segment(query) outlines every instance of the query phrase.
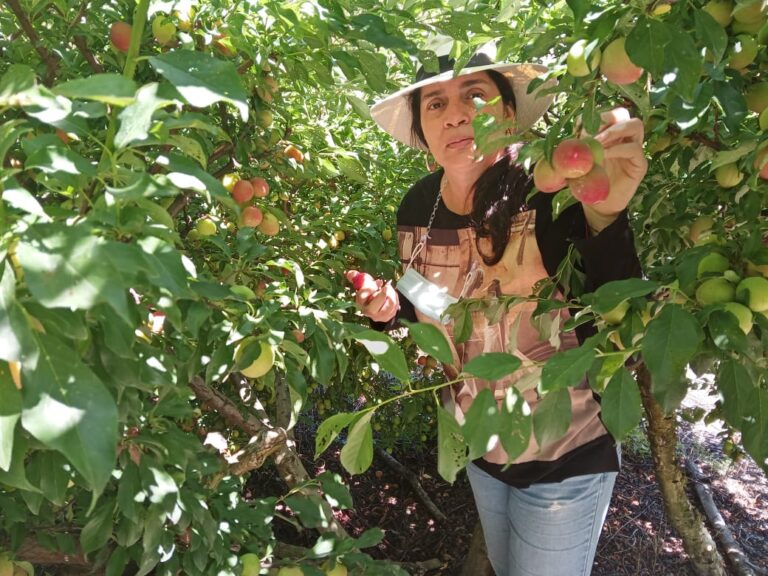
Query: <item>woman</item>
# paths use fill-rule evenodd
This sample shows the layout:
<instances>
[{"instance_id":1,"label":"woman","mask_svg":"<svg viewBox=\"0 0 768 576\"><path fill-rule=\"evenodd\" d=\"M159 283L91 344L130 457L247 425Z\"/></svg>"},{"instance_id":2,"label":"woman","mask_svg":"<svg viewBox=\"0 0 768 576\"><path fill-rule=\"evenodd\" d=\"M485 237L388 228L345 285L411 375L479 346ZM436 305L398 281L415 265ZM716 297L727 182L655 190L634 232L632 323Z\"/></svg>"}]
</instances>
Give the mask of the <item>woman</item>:
<instances>
[{"instance_id":1,"label":"woman","mask_svg":"<svg viewBox=\"0 0 768 576\"><path fill-rule=\"evenodd\" d=\"M604 166L610 177L610 197L597 205L573 205L553 220L550 194L537 193L528 198L532 180L515 161L515 148L508 147L478 156L472 129L476 97L490 104L484 108L501 122L509 120L519 133L528 128L545 112L551 98L527 93L528 83L545 69L534 65L496 64L480 51L457 77L453 75L453 61L441 56L439 73L431 76L420 70L415 83L374 105L372 117L389 134L411 146L428 150L441 168L416 183L403 198L397 214L399 251L405 268L420 273L419 282L399 284L397 289L381 281L365 284L355 295L361 311L386 330L401 318L429 322L441 328L453 345L454 365L444 367L448 376L456 376L466 362L482 352L513 350L525 367L495 383L470 378L444 391L443 404L460 420L481 388L490 388L499 401L508 386L516 385L534 412L539 399L535 387L538 374L534 364L578 344L595 329L589 326L543 339L532 320L534 302L514 306L499 323L489 325L482 312L474 314L472 336L462 345L453 344L453 324L423 302L414 286L432 285L445 292L449 302L459 298L531 294L535 282L554 275L573 244L580 256L586 291L592 291L605 282L639 275L640 270L625 210L646 171L642 124L621 108L605 115L597 139L605 149ZM498 576L576 576L589 574L619 465L618 448L600 421L599 403L586 381L570 390L573 422L564 436L540 447L532 437L529 446L507 466L509 459L500 442L467 466L493 568ZM563 310L550 314L555 326L562 326L569 313Z\"/></svg>"}]
</instances>

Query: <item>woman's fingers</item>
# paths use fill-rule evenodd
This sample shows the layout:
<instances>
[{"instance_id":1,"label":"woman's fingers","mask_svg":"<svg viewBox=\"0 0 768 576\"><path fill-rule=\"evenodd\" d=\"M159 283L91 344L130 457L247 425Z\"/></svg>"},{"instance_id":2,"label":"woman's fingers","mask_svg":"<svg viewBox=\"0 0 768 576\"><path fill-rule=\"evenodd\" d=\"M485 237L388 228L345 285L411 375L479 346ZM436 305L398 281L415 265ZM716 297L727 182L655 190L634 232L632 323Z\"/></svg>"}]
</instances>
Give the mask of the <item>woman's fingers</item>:
<instances>
[{"instance_id":1,"label":"woman's fingers","mask_svg":"<svg viewBox=\"0 0 768 576\"><path fill-rule=\"evenodd\" d=\"M391 284L387 283L382 285L377 292L371 295L365 304L361 309L365 315L376 321L386 321L392 318L397 311L398 299L395 291Z\"/></svg>"},{"instance_id":2,"label":"woman's fingers","mask_svg":"<svg viewBox=\"0 0 768 576\"><path fill-rule=\"evenodd\" d=\"M644 139L644 127L641 120L637 118L633 118L610 125L596 135L595 139L603 145L606 149L618 143L635 142L641 145Z\"/></svg>"}]
</instances>

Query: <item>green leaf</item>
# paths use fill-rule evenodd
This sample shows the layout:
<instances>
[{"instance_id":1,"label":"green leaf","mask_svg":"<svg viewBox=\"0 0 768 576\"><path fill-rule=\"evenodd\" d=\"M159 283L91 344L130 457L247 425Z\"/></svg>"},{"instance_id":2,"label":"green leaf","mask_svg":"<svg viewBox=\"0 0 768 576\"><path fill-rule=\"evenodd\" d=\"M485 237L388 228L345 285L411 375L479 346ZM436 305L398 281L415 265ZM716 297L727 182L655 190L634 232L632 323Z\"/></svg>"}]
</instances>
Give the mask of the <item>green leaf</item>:
<instances>
[{"instance_id":1,"label":"green leaf","mask_svg":"<svg viewBox=\"0 0 768 576\"><path fill-rule=\"evenodd\" d=\"M367 104L360 98L352 94L346 94L346 98L352 107L359 116L365 120L371 120L371 116L369 108ZM2 158L0 156L0 161Z\"/></svg>"},{"instance_id":2,"label":"green leaf","mask_svg":"<svg viewBox=\"0 0 768 576\"><path fill-rule=\"evenodd\" d=\"M102 302L108 304L129 323L133 321L128 311L127 288L120 280L123 274L115 267L120 263L106 258L105 241L91 235L90 230L83 225L66 227L45 224L29 228L17 251L31 294L45 307L87 310Z\"/></svg>"},{"instance_id":3,"label":"green leaf","mask_svg":"<svg viewBox=\"0 0 768 576\"><path fill-rule=\"evenodd\" d=\"M360 51L355 54L360 62L361 70L370 88L376 92L384 92L387 88L386 78L387 68L385 60L377 54L365 51Z\"/></svg>"},{"instance_id":4,"label":"green leaf","mask_svg":"<svg viewBox=\"0 0 768 576\"><path fill-rule=\"evenodd\" d=\"M513 355L501 352L487 352L479 355L473 358L463 366L463 371L481 379L493 381L498 380L513 373L520 367L521 363L520 359Z\"/></svg>"},{"instance_id":5,"label":"green leaf","mask_svg":"<svg viewBox=\"0 0 768 576\"><path fill-rule=\"evenodd\" d=\"M373 459L373 442L372 431L370 421L375 411L369 411L360 417L351 428L349 432L347 441L341 451L340 458L342 464L347 471L351 474L358 474L363 472L369 468Z\"/></svg>"},{"instance_id":6,"label":"green leaf","mask_svg":"<svg viewBox=\"0 0 768 576\"><path fill-rule=\"evenodd\" d=\"M330 382L336 367L336 363L335 354L330 345L328 336L324 330L316 330L312 335L310 339L312 346L309 351L309 360L307 365L309 369L311 377L322 385L327 386Z\"/></svg>"},{"instance_id":7,"label":"green leaf","mask_svg":"<svg viewBox=\"0 0 768 576\"><path fill-rule=\"evenodd\" d=\"M678 305L668 303L661 311L647 326L641 345L643 357L652 377L652 391L659 402L668 412L680 401L681 383L686 365L697 352L704 339L703 330L694 316Z\"/></svg>"},{"instance_id":8,"label":"green leaf","mask_svg":"<svg viewBox=\"0 0 768 576\"><path fill-rule=\"evenodd\" d=\"M316 477L321 484L325 497L329 504L335 508L345 509L349 509L353 507L353 501L349 490L342 480L341 476L330 471L326 471Z\"/></svg>"},{"instance_id":9,"label":"green leaf","mask_svg":"<svg viewBox=\"0 0 768 576\"><path fill-rule=\"evenodd\" d=\"M82 78L78 78L58 85L53 89L54 93L73 99L93 100L117 106L125 106L133 102L137 87L133 81L120 74L114 73L105 73L92 75Z\"/></svg>"},{"instance_id":10,"label":"green leaf","mask_svg":"<svg viewBox=\"0 0 768 576\"><path fill-rule=\"evenodd\" d=\"M309 528L313 528L328 527L332 518L327 517L321 497L315 494L296 493L285 498L285 502L291 509L298 518L303 526Z\"/></svg>"},{"instance_id":11,"label":"green leaf","mask_svg":"<svg viewBox=\"0 0 768 576\"><path fill-rule=\"evenodd\" d=\"M355 32L367 41L371 42L380 47L410 51L414 49L413 44L406 39L402 37L398 30L388 30L385 22L380 16L369 13L363 13L355 16L350 19L350 23L356 27Z\"/></svg>"},{"instance_id":12,"label":"green leaf","mask_svg":"<svg viewBox=\"0 0 768 576\"><path fill-rule=\"evenodd\" d=\"M713 310L708 318L707 327L712 340L717 347L726 351L730 351L745 352L748 346L748 342L747 337L741 329L737 317L731 313L724 310Z\"/></svg>"},{"instance_id":13,"label":"green leaf","mask_svg":"<svg viewBox=\"0 0 768 576\"><path fill-rule=\"evenodd\" d=\"M237 108L243 121L248 120L248 97L234 63L223 61L203 52L186 50L174 50L158 56L149 57L149 62L156 71L167 79L192 106L203 108L222 101L232 104Z\"/></svg>"},{"instance_id":14,"label":"green leaf","mask_svg":"<svg viewBox=\"0 0 768 576\"><path fill-rule=\"evenodd\" d=\"M50 221L50 218L36 198L28 191L19 185L15 179L11 179L6 185L0 196L0 199L11 207L38 217L44 221Z\"/></svg>"},{"instance_id":15,"label":"green leaf","mask_svg":"<svg viewBox=\"0 0 768 576\"><path fill-rule=\"evenodd\" d=\"M665 60L665 48L673 39L677 35L674 29L667 24L653 18L640 17L627 38L625 47L630 58L635 64L650 72L652 76L660 77L667 68Z\"/></svg>"},{"instance_id":16,"label":"green leaf","mask_svg":"<svg viewBox=\"0 0 768 576\"><path fill-rule=\"evenodd\" d=\"M764 471L768 470L768 443L766 440L768 437L768 391L761 388L754 388L750 396L749 403L749 412L748 417L744 422L742 430L742 443L749 454L753 457L755 461Z\"/></svg>"},{"instance_id":17,"label":"green leaf","mask_svg":"<svg viewBox=\"0 0 768 576\"><path fill-rule=\"evenodd\" d=\"M82 529L80 536L80 544L84 554L99 550L104 547L111 537L112 532L114 505L114 500L108 503L102 502L96 509L94 514Z\"/></svg>"},{"instance_id":18,"label":"green leaf","mask_svg":"<svg viewBox=\"0 0 768 576\"><path fill-rule=\"evenodd\" d=\"M450 306L446 312L454 319L454 340L457 345L465 342L470 338L473 328L473 321L472 314L468 306L462 303L458 303Z\"/></svg>"},{"instance_id":19,"label":"green leaf","mask_svg":"<svg viewBox=\"0 0 768 576\"><path fill-rule=\"evenodd\" d=\"M33 91L36 86L36 75L34 70L30 67L26 65L16 64L12 64L7 70L0 81L0 106L15 106L24 105L28 102L22 95L27 92Z\"/></svg>"},{"instance_id":20,"label":"green leaf","mask_svg":"<svg viewBox=\"0 0 768 576\"><path fill-rule=\"evenodd\" d=\"M543 367L541 377L541 389L546 392L563 388L576 386L580 384L591 367L595 357L595 350L589 343L584 345L557 353L548 359Z\"/></svg>"},{"instance_id":21,"label":"green leaf","mask_svg":"<svg viewBox=\"0 0 768 576\"><path fill-rule=\"evenodd\" d=\"M716 382L717 387L723 398L722 406L724 420L730 425L737 429L741 430L746 418L750 412L750 403L755 386L753 379L743 364L736 360L731 358L721 361Z\"/></svg>"},{"instance_id":22,"label":"green leaf","mask_svg":"<svg viewBox=\"0 0 768 576\"><path fill-rule=\"evenodd\" d=\"M40 491L38 488L31 484L27 477L26 472L27 440L21 428L17 427L15 430L12 453L9 467L7 471L0 469L0 485L4 485L34 493L39 495ZM42 502L41 494L40 498Z\"/></svg>"},{"instance_id":23,"label":"green leaf","mask_svg":"<svg viewBox=\"0 0 768 576\"><path fill-rule=\"evenodd\" d=\"M118 438L117 425L117 409L114 399L100 380L71 350L55 339L44 335L38 335L41 352L36 368L25 373L22 420L23 427L42 443L63 453L81 474L96 495L100 494L110 477L114 466Z\"/></svg>"},{"instance_id":24,"label":"green leaf","mask_svg":"<svg viewBox=\"0 0 768 576\"><path fill-rule=\"evenodd\" d=\"M28 158L26 165L26 169L36 169L46 174L50 174L58 176L62 174L67 175L93 177L96 173L96 168L87 160L72 150L56 145L53 145L40 148Z\"/></svg>"},{"instance_id":25,"label":"green leaf","mask_svg":"<svg viewBox=\"0 0 768 576\"><path fill-rule=\"evenodd\" d=\"M4 122L0 127L0 163L5 164L5 157L9 149L25 134L33 130L32 126L24 120L18 119ZM0 175L0 183L5 179ZM0 95L1 100L3 95Z\"/></svg>"},{"instance_id":26,"label":"green leaf","mask_svg":"<svg viewBox=\"0 0 768 576\"><path fill-rule=\"evenodd\" d=\"M616 372L610 380L602 396L601 407L601 419L608 430L617 441L621 441L625 436L639 424L642 416L642 405L638 386L633 377L626 369L622 368Z\"/></svg>"},{"instance_id":27,"label":"green leaf","mask_svg":"<svg viewBox=\"0 0 768 576\"><path fill-rule=\"evenodd\" d=\"M726 30L719 24L714 19L711 15L703 10L694 10L695 27L696 33L702 43L706 46L713 56L713 64L717 65L722 58L727 47L728 37Z\"/></svg>"},{"instance_id":28,"label":"green leaf","mask_svg":"<svg viewBox=\"0 0 768 576\"><path fill-rule=\"evenodd\" d=\"M344 155L338 155L336 158L336 162L341 173L350 180L361 183L365 183L367 181L367 177L365 169L361 163L356 157Z\"/></svg>"},{"instance_id":29,"label":"green leaf","mask_svg":"<svg viewBox=\"0 0 768 576\"><path fill-rule=\"evenodd\" d=\"M453 364L453 358L450 346L444 334L435 325L427 323L414 323L403 321L417 345L421 350L445 364Z\"/></svg>"},{"instance_id":30,"label":"green leaf","mask_svg":"<svg viewBox=\"0 0 768 576\"><path fill-rule=\"evenodd\" d=\"M438 405L437 410L438 436L438 471L445 480L452 484L455 480L459 471L464 468L468 460L468 449L460 426L454 417L442 407Z\"/></svg>"},{"instance_id":31,"label":"green leaf","mask_svg":"<svg viewBox=\"0 0 768 576\"><path fill-rule=\"evenodd\" d=\"M315 458L318 458L328 447L343 429L359 416L355 413L345 413L341 412L333 415L322 422L318 428L315 435Z\"/></svg>"},{"instance_id":32,"label":"green leaf","mask_svg":"<svg viewBox=\"0 0 768 576\"><path fill-rule=\"evenodd\" d=\"M125 573L125 569L130 559L127 548L122 547L117 547L112 552L107 563L105 571L105 576L121 576Z\"/></svg>"},{"instance_id":33,"label":"green leaf","mask_svg":"<svg viewBox=\"0 0 768 576\"><path fill-rule=\"evenodd\" d=\"M563 388L552 391L543 396L533 411L533 429L536 440L540 448L544 447L561 438L567 431L571 423L572 415L570 394L568 389Z\"/></svg>"},{"instance_id":34,"label":"green leaf","mask_svg":"<svg viewBox=\"0 0 768 576\"><path fill-rule=\"evenodd\" d=\"M8 472L10 466L13 452L13 446L14 430L21 415L21 392L17 390L11 376L8 365L4 362L0 362L0 398L2 398L2 402L0 402L0 470Z\"/></svg>"},{"instance_id":35,"label":"green leaf","mask_svg":"<svg viewBox=\"0 0 768 576\"><path fill-rule=\"evenodd\" d=\"M473 460L481 457L491 449L497 437L500 425L499 410L491 390L484 388L474 398L470 407L465 414L465 420L461 428L465 442L469 448L469 459Z\"/></svg>"},{"instance_id":36,"label":"green leaf","mask_svg":"<svg viewBox=\"0 0 768 576\"><path fill-rule=\"evenodd\" d=\"M600 313L605 313L611 311L622 302L628 299L645 296L656 291L659 287L658 283L637 278L628 279L609 282L603 285L594 292L592 307L595 312Z\"/></svg>"},{"instance_id":37,"label":"green leaf","mask_svg":"<svg viewBox=\"0 0 768 576\"><path fill-rule=\"evenodd\" d=\"M364 330L357 333L352 336L355 340L363 344L371 355L373 356L381 368L391 373L402 382L409 382L410 376L405 358L403 352L393 340L386 334L372 330Z\"/></svg>"},{"instance_id":38,"label":"green leaf","mask_svg":"<svg viewBox=\"0 0 768 576\"><path fill-rule=\"evenodd\" d=\"M673 89L685 99L690 102L694 99L694 93L697 87L702 70L702 58L693 40L689 34L673 34L670 42L666 47L665 53L666 65L666 70L675 74L675 78L672 84Z\"/></svg>"},{"instance_id":39,"label":"green leaf","mask_svg":"<svg viewBox=\"0 0 768 576\"><path fill-rule=\"evenodd\" d=\"M27 360L34 356L37 347L24 310L15 297L15 277L10 263L6 260L4 264L2 275L0 279L0 343L0 360L10 361Z\"/></svg>"},{"instance_id":40,"label":"green leaf","mask_svg":"<svg viewBox=\"0 0 768 576\"><path fill-rule=\"evenodd\" d=\"M158 83L151 83L141 87L136 93L135 101L121 111L118 117L120 121L120 127L114 141L116 148L122 148L134 142L143 140L148 137L153 115L156 110L173 103L173 101L157 97Z\"/></svg>"},{"instance_id":41,"label":"green leaf","mask_svg":"<svg viewBox=\"0 0 768 576\"><path fill-rule=\"evenodd\" d=\"M511 462L523 453L529 446L532 429L532 420L530 409L521 392L510 386L505 392L505 397L501 405L501 425L499 431L499 437L502 445L508 456L508 461Z\"/></svg>"}]
</instances>

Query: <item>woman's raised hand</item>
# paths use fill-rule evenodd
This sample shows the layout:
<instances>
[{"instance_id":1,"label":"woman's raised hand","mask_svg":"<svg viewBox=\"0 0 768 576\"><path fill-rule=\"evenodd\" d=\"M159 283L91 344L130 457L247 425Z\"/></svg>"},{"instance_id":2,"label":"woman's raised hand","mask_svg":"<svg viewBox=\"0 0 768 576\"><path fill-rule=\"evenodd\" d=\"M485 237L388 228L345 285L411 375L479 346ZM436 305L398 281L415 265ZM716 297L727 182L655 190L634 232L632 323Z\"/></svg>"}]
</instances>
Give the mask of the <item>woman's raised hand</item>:
<instances>
[{"instance_id":1,"label":"woman's raised hand","mask_svg":"<svg viewBox=\"0 0 768 576\"><path fill-rule=\"evenodd\" d=\"M391 283L375 279L369 274L350 269L346 274L347 280L351 282L355 291L355 303L364 315L377 322L387 322L395 316L399 306L399 300L398 295Z\"/></svg>"}]
</instances>

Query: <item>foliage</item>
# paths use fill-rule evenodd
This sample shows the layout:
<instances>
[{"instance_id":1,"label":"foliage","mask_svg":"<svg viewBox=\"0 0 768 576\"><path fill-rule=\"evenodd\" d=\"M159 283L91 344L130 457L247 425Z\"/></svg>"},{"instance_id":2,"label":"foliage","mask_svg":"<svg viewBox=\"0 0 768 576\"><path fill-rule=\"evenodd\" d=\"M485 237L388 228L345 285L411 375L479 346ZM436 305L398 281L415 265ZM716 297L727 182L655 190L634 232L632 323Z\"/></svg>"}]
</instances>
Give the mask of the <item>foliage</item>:
<instances>
[{"instance_id":1,"label":"foliage","mask_svg":"<svg viewBox=\"0 0 768 576\"><path fill-rule=\"evenodd\" d=\"M605 395L604 422L620 438L640 421L640 398L625 364L643 359L653 376L653 394L668 413L676 410L686 390L685 368L715 371L721 400L713 413L742 435L744 449L765 469L768 456L768 393L765 380L768 321L764 311L752 310L746 332L724 302L700 305L695 290L711 275L735 284L746 275L766 274L766 184L759 176L765 137L757 113L766 55L737 70L727 56L749 35L766 42L763 14L722 28L698 2L499 2L446 0L279 2L111 2L95 8L71 0L43 3L13 0L0 9L0 350L0 536L12 550L29 536L65 552L78 548L116 575L132 562L141 574L249 573L243 559L255 553L261 571L299 562L307 575L319 573L340 561L358 574L403 573L360 552L382 536L374 529L356 540L334 533L331 509L352 504L340 478L329 475L287 486L286 493L250 502L242 497L245 476L232 472L228 460L252 440L241 422L254 417L270 430L289 430L301 419L326 418L317 430L317 455L347 430L341 461L350 473L362 472L371 462L374 441L419 443L438 433L440 472L449 480L496 435L512 455L532 437L545 442L563 433L563 389L588 377L595 391ZM536 369L547 407L532 418L518 391L510 390L501 406L483 395L461 425L436 402L444 379L416 367L417 348L444 362L449 347L438 332L417 324L393 337L369 329L356 313L342 276L351 267L385 278L395 277L394 210L403 191L421 175L423 159L375 130L367 106L413 77L417 64L434 65L424 39L435 33L451 35L459 67L480 43L497 38L500 59L547 61L563 95L537 130L526 136L521 158L529 164L581 129L596 133L601 112L623 104L645 122L651 168L630 210L647 279L612 284L567 303L576 313L565 329L593 320L602 331L577 349L559 353ZM648 73L631 85L615 86L594 70L580 78L567 73L566 53L580 39L602 47L622 36L631 60ZM537 320L545 338L560 329L547 319L557 307L552 281L531 297L459 302L451 312L458 325L476 311L496 322L505 310L529 298L538 301ZM268 180L270 195L251 202L278 219L280 231L239 226L240 213L224 175ZM284 520L321 532L316 545L298 558L282 558L271 525ZM482 356L464 368L475 377L496 379L520 367L518 358ZM239 373L260 357L263 341L276 355L273 368L251 382ZM120 20L133 24L127 53L110 45L110 25ZM154 40L152 21L164 13L177 28L170 42ZM199 397L199 385L212 389L239 411L239 419ZM744 177L733 187L723 187L714 172L730 164ZM701 262L714 251L727 258L727 269L701 272ZM579 275L569 259L557 280L576 289ZM617 323L604 316L625 301L629 306ZM261 345L246 345L237 359L234 348L248 336ZM555 199L560 207L571 201L566 190Z\"/></svg>"}]
</instances>

